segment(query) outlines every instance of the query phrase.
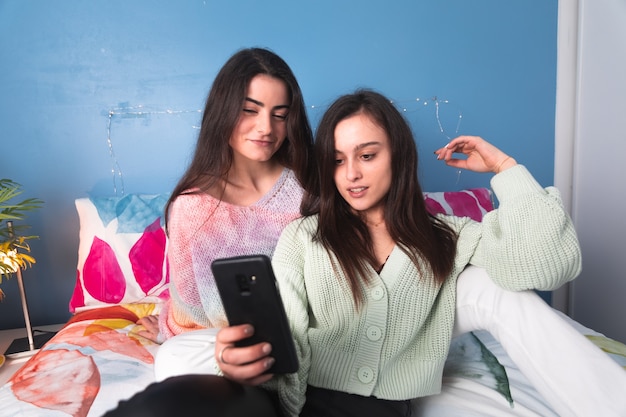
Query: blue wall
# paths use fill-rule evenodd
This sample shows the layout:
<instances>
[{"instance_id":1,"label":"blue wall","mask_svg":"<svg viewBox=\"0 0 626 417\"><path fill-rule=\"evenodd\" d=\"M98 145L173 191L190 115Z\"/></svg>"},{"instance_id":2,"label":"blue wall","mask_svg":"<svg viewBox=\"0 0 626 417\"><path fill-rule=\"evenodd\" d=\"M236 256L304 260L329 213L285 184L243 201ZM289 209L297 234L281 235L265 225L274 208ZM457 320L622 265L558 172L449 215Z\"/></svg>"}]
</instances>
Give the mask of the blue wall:
<instances>
[{"instance_id":1,"label":"blue wall","mask_svg":"<svg viewBox=\"0 0 626 417\"><path fill-rule=\"evenodd\" d=\"M210 0L166 1L0 0L0 139L2 146L0 174L24 185L24 196L45 199L45 208L27 217L33 233L42 237L31 245L38 264L24 272L33 325L64 322L69 316L67 305L75 282L78 238L78 221L73 202L78 197L139 192L168 192L182 173L193 148L204 100L216 71L235 50L248 46L270 46L291 65L301 84L313 123L318 120L324 107L338 95L360 87L373 87L392 98L405 112L414 127L422 156L421 174L425 191L488 186L489 175L459 173L435 160L432 151L459 133L483 136L528 166L544 186L553 182L557 1L531 0L513 2L497 0L382 1L364 0L357 2L325 0L303 2L242 0L237 2ZM1 283L8 297L0 306L0 329L24 326L15 279Z\"/></svg>"}]
</instances>

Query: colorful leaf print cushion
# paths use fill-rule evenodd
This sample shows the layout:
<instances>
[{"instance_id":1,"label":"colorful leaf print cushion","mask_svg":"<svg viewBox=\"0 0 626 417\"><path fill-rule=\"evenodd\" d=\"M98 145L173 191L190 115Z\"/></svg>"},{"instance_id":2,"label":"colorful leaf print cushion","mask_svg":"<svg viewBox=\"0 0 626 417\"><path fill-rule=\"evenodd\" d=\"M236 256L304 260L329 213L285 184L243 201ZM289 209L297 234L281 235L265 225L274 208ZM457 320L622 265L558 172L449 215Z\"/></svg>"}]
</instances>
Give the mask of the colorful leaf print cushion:
<instances>
[{"instance_id":1,"label":"colorful leaf print cushion","mask_svg":"<svg viewBox=\"0 0 626 417\"><path fill-rule=\"evenodd\" d=\"M108 197L78 198L75 203L79 217L80 229L76 285L68 307L72 313L89 308L138 302L158 302L167 295L168 270L166 252L167 240L165 235L163 210L167 199L166 195L129 194L121 197Z\"/></svg>"}]
</instances>

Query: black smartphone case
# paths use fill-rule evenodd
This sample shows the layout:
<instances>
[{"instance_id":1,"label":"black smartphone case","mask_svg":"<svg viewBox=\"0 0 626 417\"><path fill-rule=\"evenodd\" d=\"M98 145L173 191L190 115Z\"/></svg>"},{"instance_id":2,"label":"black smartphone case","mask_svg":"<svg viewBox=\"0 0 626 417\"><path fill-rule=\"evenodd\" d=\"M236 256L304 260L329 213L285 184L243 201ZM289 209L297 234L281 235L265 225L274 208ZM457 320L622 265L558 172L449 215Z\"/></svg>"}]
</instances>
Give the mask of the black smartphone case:
<instances>
[{"instance_id":1,"label":"black smartphone case","mask_svg":"<svg viewBox=\"0 0 626 417\"><path fill-rule=\"evenodd\" d=\"M238 346L248 346L264 341L271 343L272 347L271 357L275 358L275 363L267 372L277 374L292 373L298 371L298 361L293 340L284 308L276 283L270 259L264 255L247 255L235 257L215 259L212 263L211 267L224 308L230 325L247 324L252 324L255 329L254 335L236 344Z\"/></svg>"}]
</instances>

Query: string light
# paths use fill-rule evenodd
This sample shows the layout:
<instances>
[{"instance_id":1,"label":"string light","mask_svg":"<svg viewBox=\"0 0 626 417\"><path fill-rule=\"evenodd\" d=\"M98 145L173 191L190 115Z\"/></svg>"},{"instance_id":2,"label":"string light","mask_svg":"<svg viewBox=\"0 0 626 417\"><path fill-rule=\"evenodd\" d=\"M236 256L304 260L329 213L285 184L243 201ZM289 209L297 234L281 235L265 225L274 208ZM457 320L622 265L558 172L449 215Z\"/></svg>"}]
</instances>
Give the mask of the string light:
<instances>
[{"instance_id":1,"label":"string light","mask_svg":"<svg viewBox=\"0 0 626 417\"><path fill-rule=\"evenodd\" d=\"M428 99L417 98L408 100L402 100L398 101L390 100L401 112L407 114L406 118L411 123L411 117L413 113L424 112L424 108L434 107L434 121L438 128L439 133L445 137L448 142L458 135L463 117L461 112L457 109L456 111L452 109L452 105L448 99L441 99L436 96ZM451 130L451 126L444 126L441 115L442 107L450 107L450 112L454 112L455 124ZM326 110L328 106L311 105L309 108L312 112L314 116Z\"/></svg>"},{"instance_id":2,"label":"string light","mask_svg":"<svg viewBox=\"0 0 626 417\"><path fill-rule=\"evenodd\" d=\"M443 137L446 144L459 134L460 129L463 118L462 112L457 108L448 100L434 96L430 98L424 99L418 97L412 100L405 100L393 103L400 110L404 113L409 114L406 117L409 123L414 122L411 117L415 113L422 112L426 109L434 107L434 118L439 134ZM445 123L441 113L446 113L449 117L449 123ZM456 181L459 183L462 170L458 168ZM424 134L420 134L419 137L424 137Z\"/></svg>"},{"instance_id":3,"label":"string light","mask_svg":"<svg viewBox=\"0 0 626 417\"><path fill-rule=\"evenodd\" d=\"M201 113L203 110L173 110L169 109L161 110L146 110L142 104L138 106L122 107L113 108L108 111L107 130L107 144L112 165L111 170L113 185L113 189L114 195L118 195L118 183L119 181L120 195L125 195L123 172L115 153L111 134L112 128L112 121L114 117L129 118L139 118L157 115L177 115L191 113ZM199 129L199 126L192 125L192 129Z\"/></svg>"},{"instance_id":4,"label":"string light","mask_svg":"<svg viewBox=\"0 0 626 417\"><path fill-rule=\"evenodd\" d=\"M423 112L425 108L434 107L434 120L438 128L439 133L445 137L447 141L451 140L458 135L463 117L459 109L455 110L449 100L445 99L441 99L436 96L427 99L417 98L410 100L406 100L395 102L391 101L401 111L408 114L412 113ZM442 120L441 113L444 106L449 108L449 113L453 115L456 120L452 129L449 128L453 126L446 127Z\"/></svg>"}]
</instances>

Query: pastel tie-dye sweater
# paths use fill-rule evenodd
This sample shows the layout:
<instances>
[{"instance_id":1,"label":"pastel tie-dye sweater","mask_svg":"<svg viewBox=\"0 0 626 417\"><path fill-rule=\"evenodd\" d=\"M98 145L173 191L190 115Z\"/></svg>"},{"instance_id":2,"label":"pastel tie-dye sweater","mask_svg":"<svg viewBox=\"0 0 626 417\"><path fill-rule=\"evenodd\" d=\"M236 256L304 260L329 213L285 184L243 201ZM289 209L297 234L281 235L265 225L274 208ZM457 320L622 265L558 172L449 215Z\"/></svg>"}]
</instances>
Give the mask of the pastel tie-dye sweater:
<instances>
[{"instance_id":1,"label":"pastel tie-dye sweater","mask_svg":"<svg viewBox=\"0 0 626 417\"><path fill-rule=\"evenodd\" d=\"M251 206L238 206L227 203L205 194L179 196L171 206L168 226L169 236L168 256L170 272L170 297L160 314L159 324L161 336L165 339L189 330L226 326L227 322L219 294L216 287L210 266L213 259L250 254L264 254L271 257L281 232L287 224L300 216L299 209L303 191L293 172L286 168L273 188L260 200Z\"/></svg>"}]
</instances>

